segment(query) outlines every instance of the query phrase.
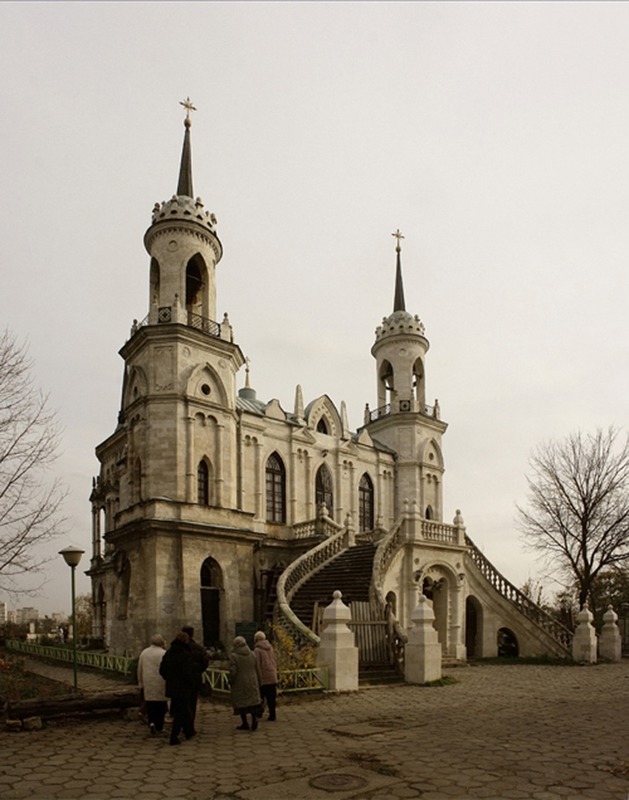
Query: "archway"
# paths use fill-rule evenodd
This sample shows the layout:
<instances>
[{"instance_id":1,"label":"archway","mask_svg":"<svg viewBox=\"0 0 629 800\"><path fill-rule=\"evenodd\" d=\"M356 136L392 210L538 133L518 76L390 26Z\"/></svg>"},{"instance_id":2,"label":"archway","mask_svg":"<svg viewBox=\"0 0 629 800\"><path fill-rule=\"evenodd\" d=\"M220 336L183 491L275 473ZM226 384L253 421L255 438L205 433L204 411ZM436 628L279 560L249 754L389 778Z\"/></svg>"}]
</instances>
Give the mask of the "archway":
<instances>
[{"instance_id":1,"label":"archway","mask_svg":"<svg viewBox=\"0 0 629 800\"><path fill-rule=\"evenodd\" d=\"M482 608L479 602L474 597L468 596L466 600L465 635L466 652L468 658L476 658L481 657L482 635Z\"/></svg>"},{"instance_id":2,"label":"archway","mask_svg":"<svg viewBox=\"0 0 629 800\"><path fill-rule=\"evenodd\" d=\"M205 647L216 646L221 640L221 596L223 588L223 578L222 571L217 561L209 556L202 564L200 574L201 609L202 616L203 642Z\"/></svg>"},{"instance_id":3,"label":"archway","mask_svg":"<svg viewBox=\"0 0 629 800\"><path fill-rule=\"evenodd\" d=\"M517 638L511 629L504 627L498 630L497 637L497 644L498 656L501 657L517 658L519 654L519 647Z\"/></svg>"},{"instance_id":4,"label":"archway","mask_svg":"<svg viewBox=\"0 0 629 800\"><path fill-rule=\"evenodd\" d=\"M422 592L432 603L435 618L434 622L434 626L438 634L438 639L445 654L448 650L448 586L446 577L440 577L436 579L430 576L424 578L422 588Z\"/></svg>"}]
</instances>

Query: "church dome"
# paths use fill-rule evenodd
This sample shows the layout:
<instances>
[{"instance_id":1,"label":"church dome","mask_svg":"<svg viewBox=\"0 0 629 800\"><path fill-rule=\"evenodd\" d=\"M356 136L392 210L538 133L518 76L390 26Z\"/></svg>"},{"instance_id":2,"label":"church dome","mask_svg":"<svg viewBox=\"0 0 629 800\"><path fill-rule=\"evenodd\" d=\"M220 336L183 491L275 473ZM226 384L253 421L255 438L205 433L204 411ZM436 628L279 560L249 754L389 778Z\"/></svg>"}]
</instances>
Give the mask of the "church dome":
<instances>
[{"instance_id":1,"label":"church dome","mask_svg":"<svg viewBox=\"0 0 629 800\"><path fill-rule=\"evenodd\" d=\"M391 314L383 319L381 325L378 326L375 333L376 338L376 342L393 335L407 334L425 336L425 327L418 316L410 313L404 310L396 310Z\"/></svg>"},{"instance_id":2,"label":"church dome","mask_svg":"<svg viewBox=\"0 0 629 800\"><path fill-rule=\"evenodd\" d=\"M195 200L188 195L173 195L170 200L159 203L155 203L152 213L152 224L164 221L169 221L174 219L197 223L214 234L216 230L217 221L214 214L204 210L204 204L199 196Z\"/></svg>"}]
</instances>

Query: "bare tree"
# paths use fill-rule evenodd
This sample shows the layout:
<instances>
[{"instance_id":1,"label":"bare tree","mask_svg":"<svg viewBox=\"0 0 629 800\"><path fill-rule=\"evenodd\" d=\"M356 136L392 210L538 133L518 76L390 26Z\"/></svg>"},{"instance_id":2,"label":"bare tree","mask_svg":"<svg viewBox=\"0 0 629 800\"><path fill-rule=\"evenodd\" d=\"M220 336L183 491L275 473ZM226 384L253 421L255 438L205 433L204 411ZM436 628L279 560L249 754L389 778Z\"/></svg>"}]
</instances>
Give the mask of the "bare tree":
<instances>
[{"instance_id":1,"label":"bare tree","mask_svg":"<svg viewBox=\"0 0 629 800\"><path fill-rule=\"evenodd\" d=\"M529 491L528 508L517 507L519 528L530 545L545 556L551 568L565 573L577 585L579 606L589 603L596 612L595 583L601 571L629 561L629 440L620 443L618 430L611 428L606 432L599 430L594 434L574 433L561 442L552 442L539 446L530 460L533 474L528 480Z\"/></svg>"},{"instance_id":2,"label":"bare tree","mask_svg":"<svg viewBox=\"0 0 629 800\"><path fill-rule=\"evenodd\" d=\"M24 346L19 346L12 335L6 330L0 334L0 588L14 592L23 591L18 581L25 573L36 571L47 559L39 546L62 532L61 504L65 495L58 480L51 479L47 471L56 458L60 432L55 416L48 408L48 398L34 387L30 376L31 365Z\"/></svg>"}]
</instances>

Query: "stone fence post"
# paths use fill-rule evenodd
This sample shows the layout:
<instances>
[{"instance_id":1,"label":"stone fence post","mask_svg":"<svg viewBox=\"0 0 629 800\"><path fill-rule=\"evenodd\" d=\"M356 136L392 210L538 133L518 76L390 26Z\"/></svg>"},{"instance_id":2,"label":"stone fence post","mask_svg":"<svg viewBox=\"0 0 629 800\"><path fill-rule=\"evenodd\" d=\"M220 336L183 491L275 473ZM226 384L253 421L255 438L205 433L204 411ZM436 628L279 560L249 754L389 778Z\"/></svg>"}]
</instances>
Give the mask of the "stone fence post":
<instances>
[{"instance_id":1,"label":"stone fence post","mask_svg":"<svg viewBox=\"0 0 629 800\"><path fill-rule=\"evenodd\" d=\"M596 633L592 623L593 616L585 604L576 617L578 625L574 633L572 645L572 656L574 660L580 663L596 663L597 659L597 646Z\"/></svg>"},{"instance_id":2,"label":"stone fence post","mask_svg":"<svg viewBox=\"0 0 629 800\"><path fill-rule=\"evenodd\" d=\"M620 631L617 622L618 616L614 611L612 605L608 605L607 610L603 616L603 625L599 641L599 653L600 657L613 662L620 662L622 658L622 643Z\"/></svg>"},{"instance_id":3,"label":"stone fence post","mask_svg":"<svg viewBox=\"0 0 629 800\"><path fill-rule=\"evenodd\" d=\"M425 595L420 594L415 608L410 616L414 626L408 633L408 640L405 646L405 681L409 683L417 683L421 684L441 678L442 674L442 649L438 639L438 635L433 624L435 616L430 603Z\"/></svg>"},{"instance_id":4,"label":"stone fence post","mask_svg":"<svg viewBox=\"0 0 629 800\"><path fill-rule=\"evenodd\" d=\"M355 645L354 634L349 628L347 624L351 619L351 612L349 607L341 601L342 593L337 589L333 594L333 602L325 608L323 615L323 630L320 637L320 643L317 653L317 666L327 665L329 672L329 689L337 691L352 691L358 689L358 678L359 650Z\"/></svg>"}]
</instances>

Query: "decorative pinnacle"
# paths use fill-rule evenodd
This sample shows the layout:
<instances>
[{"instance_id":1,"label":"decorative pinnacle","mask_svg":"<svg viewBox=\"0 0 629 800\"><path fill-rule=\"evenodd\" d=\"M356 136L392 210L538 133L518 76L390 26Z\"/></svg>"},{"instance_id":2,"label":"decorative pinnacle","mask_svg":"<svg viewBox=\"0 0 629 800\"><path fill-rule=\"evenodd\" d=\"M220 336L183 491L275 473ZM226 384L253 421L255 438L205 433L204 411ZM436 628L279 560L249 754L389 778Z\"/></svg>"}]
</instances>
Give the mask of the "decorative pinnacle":
<instances>
[{"instance_id":1,"label":"decorative pinnacle","mask_svg":"<svg viewBox=\"0 0 629 800\"><path fill-rule=\"evenodd\" d=\"M179 104L183 106L186 110L186 116L184 122L185 128L190 128L191 126L190 112L197 110L188 96L184 101L179 101Z\"/></svg>"},{"instance_id":2,"label":"decorative pinnacle","mask_svg":"<svg viewBox=\"0 0 629 800\"><path fill-rule=\"evenodd\" d=\"M401 252L401 249L400 240L404 238L405 238L397 228L396 232L391 234L391 235L397 239L396 250L397 254Z\"/></svg>"}]
</instances>

